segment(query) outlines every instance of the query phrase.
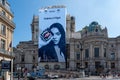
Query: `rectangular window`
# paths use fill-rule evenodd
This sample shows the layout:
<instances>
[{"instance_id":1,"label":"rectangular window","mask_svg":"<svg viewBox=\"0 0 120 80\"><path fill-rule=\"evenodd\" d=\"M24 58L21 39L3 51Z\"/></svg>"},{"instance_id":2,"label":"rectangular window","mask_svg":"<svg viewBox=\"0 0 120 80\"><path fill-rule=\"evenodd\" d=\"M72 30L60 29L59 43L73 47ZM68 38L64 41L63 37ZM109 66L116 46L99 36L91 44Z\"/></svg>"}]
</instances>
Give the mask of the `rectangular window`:
<instances>
[{"instance_id":1,"label":"rectangular window","mask_svg":"<svg viewBox=\"0 0 120 80\"><path fill-rule=\"evenodd\" d=\"M106 57L106 48L104 48L104 57Z\"/></svg>"},{"instance_id":2,"label":"rectangular window","mask_svg":"<svg viewBox=\"0 0 120 80\"><path fill-rule=\"evenodd\" d=\"M33 62L35 62L35 56L33 56Z\"/></svg>"},{"instance_id":3,"label":"rectangular window","mask_svg":"<svg viewBox=\"0 0 120 80\"><path fill-rule=\"evenodd\" d=\"M111 60L115 60L115 53L111 53Z\"/></svg>"},{"instance_id":4,"label":"rectangular window","mask_svg":"<svg viewBox=\"0 0 120 80\"><path fill-rule=\"evenodd\" d=\"M6 26L2 24L0 28L0 30L1 34L5 36L6 34Z\"/></svg>"},{"instance_id":5,"label":"rectangular window","mask_svg":"<svg viewBox=\"0 0 120 80\"><path fill-rule=\"evenodd\" d=\"M6 16L6 12L2 10L1 13L2 16Z\"/></svg>"},{"instance_id":6,"label":"rectangular window","mask_svg":"<svg viewBox=\"0 0 120 80\"><path fill-rule=\"evenodd\" d=\"M79 45L77 45L77 48L79 48Z\"/></svg>"},{"instance_id":7,"label":"rectangular window","mask_svg":"<svg viewBox=\"0 0 120 80\"><path fill-rule=\"evenodd\" d=\"M76 67L79 68L80 68L80 63L76 63Z\"/></svg>"},{"instance_id":8,"label":"rectangular window","mask_svg":"<svg viewBox=\"0 0 120 80\"><path fill-rule=\"evenodd\" d=\"M94 57L99 57L99 48L94 48Z\"/></svg>"},{"instance_id":9,"label":"rectangular window","mask_svg":"<svg viewBox=\"0 0 120 80\"><path fill-rule=\"evenodd\" d=\"M66 66L67 66L68 69L69 67L69 63L68 61Z\"/></svg>"},{"instance_id":10,"label":"rectangular window","mask_svg":"<svg viewBox=\"0 0 120 80\"><path fill-rule=\"evenodd\" d=\"M85 68L88 68L88 62L85 62Z\"/></svg>"},{"instance_id":11,"label":"rectangular window","mask_svg":"<svg viewBox=\"0 0 120 80\"><path fill-rule=\"evenodd\" d=\"M1 39L1 49L4 49L5 51L5 40Z\"/></svg>"},{"instance_id":12,"label":"rectangular window","mask_svg":"<svg viewBox=\"0 0 120 80\"><path fill-rule=\"evenodd\" d=\"M89 56L89 49L85 49L85 58L88 58Z\"/></svg>"},{"instance_id":13,"label":"rectangular window","mask_svg":"<svg viewBox=\"0 0 120 80\"><path fill-rule=\"evenodd\" d=\"M105 66L107 69L107 62L105 62Z\"/></svg>"},{"instance_id":14,"label":"rectangular window","mask_svg":"<svg viewBox=\"0 0 120 80\"><path fill-rule=\"evenodd\" d=\"M111 64L111 68L115 68L115 63L113 61Z\"/></svg>"},{"instance_id":15,"label":"rectangular window","mask_svg":"<svg viewBox=\"0 0 120 80\"><path fill-rule=\"evenodd\" d=\"M22 55L21 58L21 62L24 62L24 55Z\"/></svg>"},{"instance_id":16,"label":"rectangular window","mask_svg":"<svg viewBox=\"0 0 120 80\"><path fill-rule=\"evenodd\" d=\"M80 54L78 52L76 55L77 60L80 60Z\"/></svg>"}]
</instances>

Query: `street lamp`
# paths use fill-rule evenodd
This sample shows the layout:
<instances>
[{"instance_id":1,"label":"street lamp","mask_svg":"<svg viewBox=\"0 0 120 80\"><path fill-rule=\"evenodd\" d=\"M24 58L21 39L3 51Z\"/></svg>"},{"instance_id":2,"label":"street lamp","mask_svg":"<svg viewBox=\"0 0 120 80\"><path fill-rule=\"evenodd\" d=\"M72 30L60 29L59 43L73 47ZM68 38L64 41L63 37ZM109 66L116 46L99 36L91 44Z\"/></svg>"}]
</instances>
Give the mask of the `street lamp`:
<instances>
[{"instance_id":1,"label":"street lamp","mask_svg":"<svg viewBox=\"0 0 120 80\"><path fill-rule=\"evenodd\" d=\"M83 68L84 69L82 62L83 62L82 50L83 52L83 42L81 43L80 41L80 49L81 53L80 58L81 56L80 60L81 58L80 63L80 70L82 74L82 77L86 76L85 75Z\"/></svg>"},{"instance_id":2,"label":"street lamp","mask_svg":"<svg viewBox=\"0 0 120 80\"><path fill-rule=\"evenodd\" d=\"M21 75L21 67L17 67L18 75L18 80L20 79Z\"/></svg>"},{"instance_id":3,"label":"street lamp","mask_svg":"<svg viewBox=\"0 0 120 80\"><path fill-rule=\"evenodd\" d=\"M80 49L81 53L80 58L81 56L80 61L80 68L82 68L82 53L83 49L83 45L80 41Z\"/></svg>"}]
</instances>

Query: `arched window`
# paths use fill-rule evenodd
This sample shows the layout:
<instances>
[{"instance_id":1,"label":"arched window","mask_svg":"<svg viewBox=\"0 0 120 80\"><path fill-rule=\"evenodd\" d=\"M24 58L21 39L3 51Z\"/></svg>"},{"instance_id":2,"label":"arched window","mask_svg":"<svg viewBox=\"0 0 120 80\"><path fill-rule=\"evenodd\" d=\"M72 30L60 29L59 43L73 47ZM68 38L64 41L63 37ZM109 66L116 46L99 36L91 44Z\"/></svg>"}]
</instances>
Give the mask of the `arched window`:
<instances>
[{"instance_id":1,"label":"arched window","mask_svg":"<svg viewBox=\"0 0 120 80\"><path fill-rule=\"evenodd\" d=\"M95 32L98 32L98 29L95 29Z\"/></svg>"},{"instance_id":2,"label":"arched window","mask_svg":"<svg viewBox=\"0 0 120 80\"><path fill-rule=\"evenodd\" d=\"M45 69L49 69L49 65L47 64L43 67L45 67Z\"/></svg>"}]
</instances>

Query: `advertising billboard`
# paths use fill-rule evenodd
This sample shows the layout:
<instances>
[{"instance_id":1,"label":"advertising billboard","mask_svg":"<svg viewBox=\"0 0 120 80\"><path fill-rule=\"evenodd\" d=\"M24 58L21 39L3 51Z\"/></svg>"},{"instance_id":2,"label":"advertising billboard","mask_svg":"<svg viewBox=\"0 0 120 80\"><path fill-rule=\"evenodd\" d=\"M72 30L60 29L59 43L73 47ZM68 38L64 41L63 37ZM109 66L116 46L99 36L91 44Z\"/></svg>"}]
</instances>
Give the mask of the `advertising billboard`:
<instances>
[{"instance_id":1,"label":"advertising billboard","mask_svg":"<svg viewBox=\"0 0 120 80\"><path fill-rule=\"evenodd\" d=\"M39 16L39 48L38 57L39 62L66 62L66 51L65 47L66 43L65 41L66 25L66 8L64 7L46 7L48 8L44 8L40 9Z\"/></svg>"},{"instance_id":2,"label":"advertising billboard","mask_svg":"<svg viewBox=\"0 0 120 80\"><path fill-rule=\"evenodd\" d=\"M2 71L11 71L11 61L8 61L2 60L2 65L1 69L2 67Z\"/></svg>"}]
</instances>

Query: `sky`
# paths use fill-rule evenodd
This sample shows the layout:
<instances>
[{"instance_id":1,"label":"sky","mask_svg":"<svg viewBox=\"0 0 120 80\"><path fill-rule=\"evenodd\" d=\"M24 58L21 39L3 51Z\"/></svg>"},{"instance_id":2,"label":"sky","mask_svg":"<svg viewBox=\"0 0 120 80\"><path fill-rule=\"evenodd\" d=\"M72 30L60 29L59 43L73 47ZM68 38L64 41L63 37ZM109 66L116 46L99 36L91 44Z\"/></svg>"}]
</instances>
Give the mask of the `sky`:
<instances>
[{"instance_id":1,"label":"sky","mask_svg":"<svg viewBox=\"0 0 120 80\"><path fill-rule=\"evenodd\" d=\"M10 2L11 9L14 15L14 20L13 20L16 25L16 27L14 31L13 43L13 47L16 47L17 43L18 45L20 41L27 41L31 40L31 26L30 26L32 22L33 16L34 15L39 15L39 9L43 7L55 5L65 5L67 9L67 13L75 17L75 21L76 31L78 31L85 27L85 26L90 24L93 21L97 21L102 27L103 28L107 27L108 31L108 35L111 39L112 38L119 36L120 34L120 0L8 0L9 4Z\"/></svg>"}]
</instances>

